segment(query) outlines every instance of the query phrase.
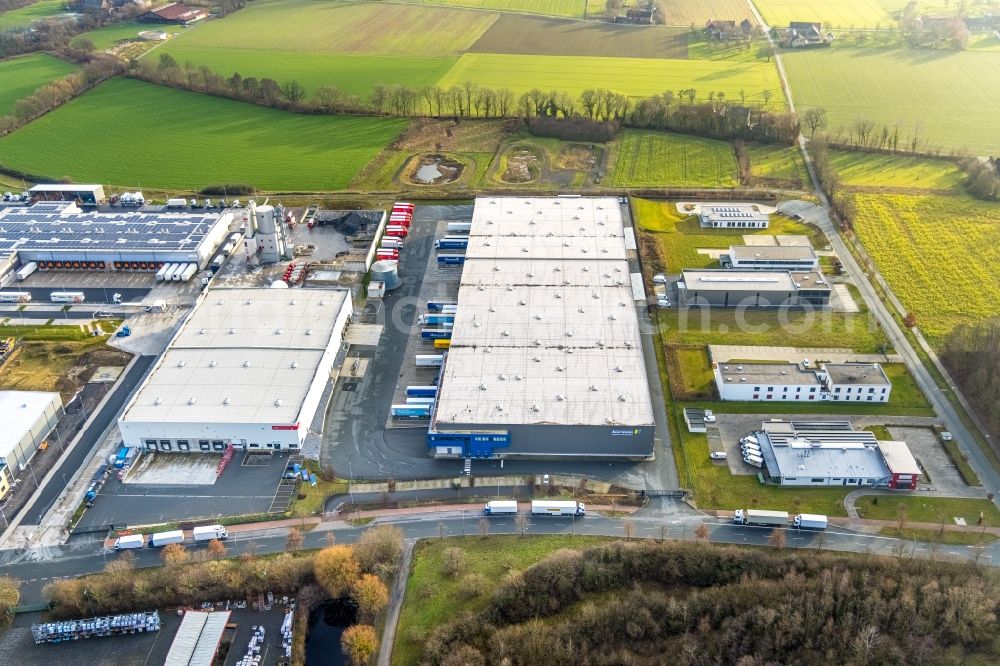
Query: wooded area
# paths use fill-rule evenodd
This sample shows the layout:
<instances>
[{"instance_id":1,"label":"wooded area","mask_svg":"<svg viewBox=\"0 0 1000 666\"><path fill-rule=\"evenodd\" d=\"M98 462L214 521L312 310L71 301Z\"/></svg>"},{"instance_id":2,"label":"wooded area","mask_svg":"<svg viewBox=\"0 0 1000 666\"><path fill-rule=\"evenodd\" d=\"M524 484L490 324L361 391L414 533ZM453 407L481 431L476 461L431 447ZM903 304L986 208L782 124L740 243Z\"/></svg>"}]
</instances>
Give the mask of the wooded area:
<instances>
[{"instance_id":1,"label":"wooded area","mask_svg":"<svg viewBox=\"0 0 1000 666\"><path fill-rule=\"evenodd\" d=\"M512 573L481 613L464 615L435 631L427 641L422 663L447 665L524 664L660 664L668 654L673 664L904 664L961 663L971 658L994 659L1000 652L996 639L998 592L996 579L973 565L808 551L760 550L687 543L621 542L584 551L561 550L523 573Z\"/></svg>"},{"instance_id":2,"label":"wooded area","mask_svg":"<svg viewBox=\"0 0 1000 666\"><path fill-rule=\"evenodd\" d=\"M1000 438L1000 318L995 318L976 326L963 325L956 327L945 340L940 356L949 371L977 412L994 438Z\"/></svg>"}]
</instances>

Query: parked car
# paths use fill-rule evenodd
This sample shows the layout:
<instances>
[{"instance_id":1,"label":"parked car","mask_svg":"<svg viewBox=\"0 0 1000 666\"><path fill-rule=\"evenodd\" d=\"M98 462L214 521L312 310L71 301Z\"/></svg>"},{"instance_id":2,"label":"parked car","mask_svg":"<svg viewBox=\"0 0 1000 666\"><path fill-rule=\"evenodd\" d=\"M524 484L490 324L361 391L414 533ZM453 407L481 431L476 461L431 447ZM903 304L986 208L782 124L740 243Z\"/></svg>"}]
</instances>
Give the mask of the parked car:
<instances>
[{"instance_id":1,"label":"parked car","mask_svg":"<svg viewBox=\"0 0 1000 666\"><path fill-rule=\"evenodd\" d=\"M723 451L710 452L710 458L713 460L725 460L727 457L727 453Z\"/></svg>"},{"instance_id":2,"label":"parked car","mask_svg":"<svg viewBox=\"0 0 1000 666\"><path fill-rule=\"evenodd\" d=\"M655 274L653 277L653 282L656 284L667 284L667 279L666 275L661 273L662 274Z\"/></svg>"},{"instance_id":3,"label":"parked car","mask_svg":"<svg viewBox=\"0 0 1000 666\"><path fill-rule=\"evenodd\" d=\"M703 418L706 423L716 423L716 417L713 411L705 409L703 413Z\"/></svg>"}]
</instances>

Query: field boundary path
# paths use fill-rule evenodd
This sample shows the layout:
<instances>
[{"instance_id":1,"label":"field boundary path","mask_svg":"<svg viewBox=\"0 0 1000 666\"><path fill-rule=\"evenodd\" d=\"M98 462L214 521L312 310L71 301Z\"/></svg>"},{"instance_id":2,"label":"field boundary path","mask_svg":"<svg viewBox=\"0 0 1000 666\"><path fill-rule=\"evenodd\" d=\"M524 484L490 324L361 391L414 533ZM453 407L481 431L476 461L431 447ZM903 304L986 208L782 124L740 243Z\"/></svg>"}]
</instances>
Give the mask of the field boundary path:
<instances>
[{"instance_id":1,"label":"field boundary path","mask_svg":"<svg viewBox=\"0 0 1000 666\"><path fill-rule=\"evenodd\" d=\"M413 551L417 539L405 539L401 561L394 580L385 624L382 635L378 657L378 666L390 666L392 653L395 642L396 631L407 584L409 577Z\"/></svg>"},{"instance_id":2,"label":"field boundary path","mask_svg":"<svg viewBox=\"0 0 1000 666\"><path fill-rule=\"evenodd\" d=\"M748 7L762 29L774 55L774 60L789 109L792 114L796 112L794 100L781 56L771 35L771 27L765 22L763 17L752 0L746 0Z\"/></svg>"}]
</instances>

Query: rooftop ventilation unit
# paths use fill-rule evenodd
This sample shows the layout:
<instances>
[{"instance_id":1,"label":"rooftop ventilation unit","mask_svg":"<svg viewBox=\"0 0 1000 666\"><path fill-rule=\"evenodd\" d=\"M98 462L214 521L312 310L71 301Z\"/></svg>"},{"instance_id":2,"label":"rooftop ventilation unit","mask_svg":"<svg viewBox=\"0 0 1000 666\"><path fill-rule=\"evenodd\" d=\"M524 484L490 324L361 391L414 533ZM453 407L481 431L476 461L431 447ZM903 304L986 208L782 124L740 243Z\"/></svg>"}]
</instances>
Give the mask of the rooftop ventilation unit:
<instances>
[{"instance_id":1,"label":"rooftop ventilation unit","mask_svg":"<svg viewBox=\"0 0 1000 666\"><path fill-rule=\"evenodd\" d=\"M292 369L296 369L298 368L298 364L296 361L292 361L294 362L291 362L290 367Z\"/></svg>"},{"instance_id":2,"label":"rooftop ventilation unit","mask_svg":"<svg viewBox=\"0 0 1000 666\"><path fill-rule=\"evenodd\" d=\"M154 405L158 405L157 406L162 404L162 398L159 398L159 397L154 400Z\"/></svg>"},{"instance_id":3,"label":"rooftop ventilation unit","mask_svg":"<svg viewBox=\"0 0 1000 666\"><path fill-rule=\"evenodd\" d=\"M212 360L211 362L210 360L209 366L210 368L214 368L217 367L218 363L216 360Z\"/></svg>"},{"instance_id":4,"label":"rooftop ventilation unit","mask_svg":"<svg viewBox=\"0 0 1000 666\"><path fill-rule=\"evenodd\" d=\"M279 399L275 399L274 403L273 403L275 407L281 407L283 403L282 399L278 398Z\"/></svg>"},{"instance_id":5,"label":"rooftop ventilation unit","mask_svg":"<svg viewBox=\"0 0 1000 666\"><path fill-rule=\"evenodd\" d=\"M182 368L186 366L186 361L182 360L180 360L179 362L178 360L177 366L178 368Z\"/></svg>"},{"instance_id":6,"label":"rooftop ventilation unit","mask_svg":"<svg viewBox=\"0 0 1000 666\"><path fill-rule=\"evenodd\" d=\"M224 399L222 404L227 406L231 404L231 398L228 397L224 398Z\"/></svg>"},{"instance_id":7,"label":"rooftop ventilation unit","mask_svg":"<svg viewBox=\"0 0 1000 666\"><path fill-rule=\"evenodd\" d=\"M487 385L484 383L483 383L479 385L479 389L483 391L487 390Z\"/></svg>"},{"instance_id":8,"label":"rooftop ventilation unit","mask_svg":"<svg viewBox=\"0 0 1000 666\"><path fill-rule=\"evenodd\" d=\"M247 360L243 362L242 367L247 368L251 367L250 366L250 362Z\"/></svg>"},{"instance_id":9,"label":"rooftop ventilation unit","mask_svg":"<svg viewBox=\"0 0 1000 666\"><path fill-rule=\"evenodd\" d=\"M626 402L627 398L626 398L625 394L619 394L618 396L618 400L621 402Z\"/></svg>"},{"instance_id":10,"label":"rooftop ventilation unit","mask_svg":"<svg viewBox=\"0 0 1000 666\"><path fill-rule=\"evenodd\" d=\"M534 412L540 412L540 408L537 404L533 404L530 409Z\"/></svg>"},{"instance_id":11,"label":"rooftop ventilation unit","mask_svg":"<svg viewBox=\"0 0 1000 666\"><path fill-rule=\"evenodd\" d=\"M564 395L561 394L557 394L556 397L557 401L563 401L566 399Z\"/></svg>"},{"instance_id":12,"label":"rooftop ventilation unit","mask_svg":"<svg viewBox=\"0 0 1000 666\"><path fill-rule=\"evenodd\" d=\"M193 397L190 397L187 402L188 405L191 406L195 405L196 401L197 400Z\"/></svg>"}]
</instances>

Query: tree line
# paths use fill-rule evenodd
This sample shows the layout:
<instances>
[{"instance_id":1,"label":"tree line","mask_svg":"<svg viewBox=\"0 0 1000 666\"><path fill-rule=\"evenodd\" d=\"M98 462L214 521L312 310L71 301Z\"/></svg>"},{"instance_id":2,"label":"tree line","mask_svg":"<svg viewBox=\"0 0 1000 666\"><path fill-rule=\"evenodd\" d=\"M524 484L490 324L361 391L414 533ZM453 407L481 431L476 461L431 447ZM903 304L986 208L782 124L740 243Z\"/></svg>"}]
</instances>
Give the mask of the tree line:
<instances>
[{"instance_id":1,"label":"tree line","mask_svg":"<svg viewBox=\"0 0 1000 666\"><path fill-rule=\"evenodd\" d=\"M958 163L966 176L963 183L967 191L976 198L987 201L1000 201L1000 158L995 157L982 160L975 158L965 158Z\"/></svg>"},{"instance_id":2,"label":"tree line","mask_svg":"<svg viewBox=\"0 0 1000 666\"><path fill-rule=\"evenodd\" d=\"M751 666L780 663L857 665L959 663L966 657L994 661L1000 654L995 635L999 628L997 580L968 565L816 552L763 551L694 543L617 543L584 551L561 550L521 574L511 573L480 612L462 614L430 633L420 663L436 666L474 666L541 663L559 665L662 663L666 654L672 664L735 664Z\"/></svg>"},{"instance_id":3,"label":"tree line","mask_svg":"<svg viewBox=\"0 0 1000 666\"><path fill-rule=\"evenodd\" d=\"M1000 343L1000 318L994 318L977 325L960 324L946 338L939 356L995 439L1000 439Z\"/></svg>"},{"instance_id":4,"label":"tree line","mask_svg":"<svg viewBox=\"0 0 1000 666\"><path fill-rule=\"evenodd\" d=\"M563 91L532 89L517 96L511 89L481 86L471 81L449 87L427 86L418 89L400 84L389 85L377 84L367 97L347 93L336 86L320 86L310 93L295 79L281 83L274 79L243 76L238 71L226 77L205 66L186 62L182 65L167 52L157 59L132 62L130 74L150 82L302 113L314 113L471 118L522 118L527 121L542 119L565 121L576 119L690 133L719 138L738 138L768 142L793 143L800 129L795 114L768 111L765 107L774 93L764 90L759 101L751 101L745 92L730 100L723 92L709 91L702 97L697 89L689 88L636 99L608 89L587 89L575 97Z\"/></svg>"}]
</instances>

